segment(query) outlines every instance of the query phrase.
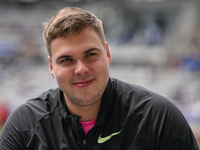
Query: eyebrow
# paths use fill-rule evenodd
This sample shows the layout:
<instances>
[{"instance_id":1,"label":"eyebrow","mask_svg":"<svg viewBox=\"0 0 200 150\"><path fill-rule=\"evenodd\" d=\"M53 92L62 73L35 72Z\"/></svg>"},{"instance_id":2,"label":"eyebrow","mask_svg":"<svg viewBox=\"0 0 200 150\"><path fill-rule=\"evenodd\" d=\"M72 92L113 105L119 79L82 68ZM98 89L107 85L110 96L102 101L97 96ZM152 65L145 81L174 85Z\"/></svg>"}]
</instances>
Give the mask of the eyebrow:
<instances>
[{"instance_id":1,"label":"eyebrow","mask_svg":"<svg viewBox=\"0 0 200 150\"><path fill-rule=\"evenodd\" d=\"M71 58L73 56L67 55L63 55L59 57L56 59L56 63L57 62L61 59L66 58Z\"/></svg>"},{"instance_id":2,"label":"eyebrow","mask_svg":"<svg viewBox=\"0 0 200 150\"><path fill-rule=\"evenodd\" d=\"M91 48L87 50L84 52L82 53L85 54L90 53L92 51L100 51L100 49L94 47L92 48ZM68 55L63 55L59 56L56 60L57 63L60 59L65 58L72 58L74 56Z\"/></svg>"},{"instance_id":3,"label":"eyebrow","mask_svg":"<svg viewBox=\"0 0 200 150\"><path fill-rule=\"evenodd\" d=\"M99 51L101 49L95 48L91 48L87 50L82 54L86 54L91 52L92 51Z\"/></svg>"}]
</instances>

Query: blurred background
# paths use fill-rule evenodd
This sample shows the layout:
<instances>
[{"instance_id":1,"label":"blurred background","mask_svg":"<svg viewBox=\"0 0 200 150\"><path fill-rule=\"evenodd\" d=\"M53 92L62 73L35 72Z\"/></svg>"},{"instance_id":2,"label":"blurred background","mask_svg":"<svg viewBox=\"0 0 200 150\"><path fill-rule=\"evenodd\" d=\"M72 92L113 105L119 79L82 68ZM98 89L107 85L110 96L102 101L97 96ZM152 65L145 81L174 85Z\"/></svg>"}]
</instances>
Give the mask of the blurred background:
<instances>
[{"instance_id":1,"label":"blurred background","mask_svg":"<svg viewBox=\"0 0 200 150\"><path fill-rule=\"evenodd\" d=\"M1 0L0 3L0 131L9 114L17 107L28 100L51 88L56 88L57 84L50 74L48 67L47 52L42 37L42 23L48 20L53 13L66 6L76 6L89 11L93 13L103 21L107 40L112 56L112 62L110 68L110 76L135 84L143 86L166 97L176 104L186 118L193 130L197 140L200 144L200 16L200 0L104 0L5 0Z\"/></svg>"}]
</instances>

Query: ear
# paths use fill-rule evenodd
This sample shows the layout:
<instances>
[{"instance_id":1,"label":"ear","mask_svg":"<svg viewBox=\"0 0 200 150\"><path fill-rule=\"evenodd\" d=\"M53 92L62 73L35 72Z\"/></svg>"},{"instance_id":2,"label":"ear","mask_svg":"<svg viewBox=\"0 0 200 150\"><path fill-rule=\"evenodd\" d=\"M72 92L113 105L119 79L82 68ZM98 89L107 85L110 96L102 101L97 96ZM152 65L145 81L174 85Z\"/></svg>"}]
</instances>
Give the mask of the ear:
<instances>
[{"instance_id":1,"label":"ear","mask_svg":"<svg viewBox=\"0 0 200 150\"><path fill-rule=\"evenodd\" d=\"M51 56L48 56L49 66L50 72L53 78L54 77L55 78L53 70L52 61L50 57Z\"/></svg>"},{"instance_id":2,"label":"ear","mask_svg":"<svg viewBox=\"0 0 200 150\"><path fill-rule=\"evenodd\" d=\"M111 57L110 50L109 49L107 41L106 44L106 51L108 59L109 65L111 62Z\"/></svg>"}]
</instances>

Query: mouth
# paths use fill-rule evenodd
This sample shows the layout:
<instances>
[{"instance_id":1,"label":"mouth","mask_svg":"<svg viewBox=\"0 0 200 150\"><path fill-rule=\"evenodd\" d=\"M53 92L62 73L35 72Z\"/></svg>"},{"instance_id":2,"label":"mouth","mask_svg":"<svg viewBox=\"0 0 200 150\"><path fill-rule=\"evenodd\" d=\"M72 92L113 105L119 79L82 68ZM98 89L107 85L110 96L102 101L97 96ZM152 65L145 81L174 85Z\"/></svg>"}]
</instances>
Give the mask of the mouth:
<instances>
[{"instance_id":1,"label":"mouth","mask_svg":"<svg viewBox=\"0 0 200 150\"><path fill-rule=\"evenodd\" d=\"M75 87L81 88L85 88L91 85L94 81L94 79L86 79L88 80L84 80L72 83L76 86Z\"/></svg>"}]
</instances>

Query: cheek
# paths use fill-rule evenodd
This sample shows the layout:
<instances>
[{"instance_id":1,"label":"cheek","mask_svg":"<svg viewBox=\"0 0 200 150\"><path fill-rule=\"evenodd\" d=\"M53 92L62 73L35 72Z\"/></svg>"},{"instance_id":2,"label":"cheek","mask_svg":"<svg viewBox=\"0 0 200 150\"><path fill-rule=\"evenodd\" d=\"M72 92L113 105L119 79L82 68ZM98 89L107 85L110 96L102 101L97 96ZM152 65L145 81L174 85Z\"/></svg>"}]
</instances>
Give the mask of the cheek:
<instances>
[{"instance_id":1,"label":"cheek","mask_svg":"<svg viewBox=\"0 0 200 150\"><path fill-rule=\"evenodd\" d=\"M55 73L55 77L57 81L58 82L63 82L69 79L71 75L71 71L69 69L60 67L56 67L58 68L55 68L55 72L54 75Z\"/></svg>"},{"instance_id":2,"label":"cheek","mask_svg":"<svg viewBox=\"0 0 200 150\"><path fill-rule=\"evenodd\" d=\"M93 65L93 69L96 74L100 75L101 78L105 78L105 76L110 76L108 75L109 73L109 66L108 62L104 61L99 61L101 62L96 63Z\"/></svg>"},{"instance_id":3,"label":"cheek","mask_svg":"<svg viewBox=\"0 0 200 150\"><path fill-rule=\"evenodd\" d=\"M102 69L107 70L109 67L109 60L106 58L108 57L104 58L104 59L101 63L101 65Z\"/></svg>"}]
</instances>

